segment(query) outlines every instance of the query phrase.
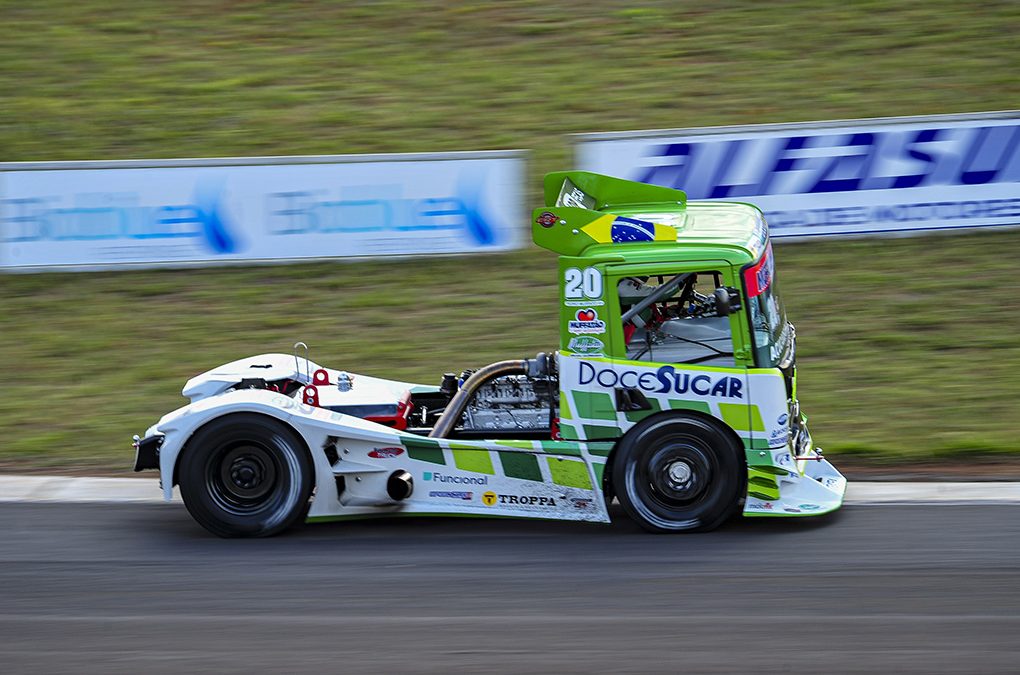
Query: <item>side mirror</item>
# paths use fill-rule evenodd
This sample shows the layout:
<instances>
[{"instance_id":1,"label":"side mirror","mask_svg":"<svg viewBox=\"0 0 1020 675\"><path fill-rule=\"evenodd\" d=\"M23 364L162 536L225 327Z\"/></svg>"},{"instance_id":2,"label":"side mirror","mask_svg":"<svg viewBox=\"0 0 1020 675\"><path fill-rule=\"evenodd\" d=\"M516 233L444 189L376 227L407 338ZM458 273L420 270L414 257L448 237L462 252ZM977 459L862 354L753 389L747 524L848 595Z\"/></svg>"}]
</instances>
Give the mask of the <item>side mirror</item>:
<instances>
[{"instance_id":1,"label":"side mirror","mask_svg":"<svg viewBox=\"0 0 1020 675\"><path fill-rule=\"evenodd\" d=\"M730 287L718 287L713 293L717 315L721 317L727 316L741 309L740 297L737 289Z\"/></svg>"}]
</instances>

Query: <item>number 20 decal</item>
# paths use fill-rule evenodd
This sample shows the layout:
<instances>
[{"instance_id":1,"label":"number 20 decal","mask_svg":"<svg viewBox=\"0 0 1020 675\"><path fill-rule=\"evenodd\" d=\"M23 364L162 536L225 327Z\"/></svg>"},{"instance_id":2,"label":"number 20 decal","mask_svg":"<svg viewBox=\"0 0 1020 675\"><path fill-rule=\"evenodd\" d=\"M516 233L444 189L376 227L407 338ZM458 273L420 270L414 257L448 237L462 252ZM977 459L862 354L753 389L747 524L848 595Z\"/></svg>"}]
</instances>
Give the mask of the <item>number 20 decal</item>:
<instances>
[{"instance_id":1,"label":"number 20 decal","mask_svg":"<svg viewBox=\"0 0 1020 675\"><path fill-rule=\"evenodd\" d=\"M565 271L565 284L564 297L568 299L595 298L601 298L603 291L603 282L601 273L593 267L589 267L582 270L577 268L570 268Z\"/></svg>"}]
</instances>

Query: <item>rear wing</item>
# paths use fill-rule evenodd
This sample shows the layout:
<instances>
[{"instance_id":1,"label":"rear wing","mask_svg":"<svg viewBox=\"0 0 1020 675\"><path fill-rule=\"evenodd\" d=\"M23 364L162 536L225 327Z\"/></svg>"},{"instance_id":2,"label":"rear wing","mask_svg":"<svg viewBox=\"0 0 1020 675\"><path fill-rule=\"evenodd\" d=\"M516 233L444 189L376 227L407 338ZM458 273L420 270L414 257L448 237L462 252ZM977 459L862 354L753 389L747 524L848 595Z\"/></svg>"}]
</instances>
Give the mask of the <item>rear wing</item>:
<instances>
[{"instance_id":1,"label":"rear wing","mask_svg":"<svg viewBox=\"0 0 1020 675\"><path fill-rule=\"evenodd\" d=\"M592 210L602 210L616 206L669 203L675 208L685 208L687 200L686 194L680 190L637 182L584 171L565 171L546 174L544 181L545 207L568 206L582 207ZM575 201L587 197L587 203Z\"/></svg>"},{"instance_id":2,"label":"rear wing","mask_svg":"<svg viewBox=\"0 0 1020 675\"><path fill-rule=\"evenodd\" d=\"M544 207L533 211L533 239L537 245L562 255L579 255L588 247L597 244L676 243L677 229L668 225L605 213L610 209L645 207L652 212L677 212L685 209L687 200L685 192L675 189L641 183L584 171L568 171L547 174L544 181Z\"/></svg>"}]
</instances>

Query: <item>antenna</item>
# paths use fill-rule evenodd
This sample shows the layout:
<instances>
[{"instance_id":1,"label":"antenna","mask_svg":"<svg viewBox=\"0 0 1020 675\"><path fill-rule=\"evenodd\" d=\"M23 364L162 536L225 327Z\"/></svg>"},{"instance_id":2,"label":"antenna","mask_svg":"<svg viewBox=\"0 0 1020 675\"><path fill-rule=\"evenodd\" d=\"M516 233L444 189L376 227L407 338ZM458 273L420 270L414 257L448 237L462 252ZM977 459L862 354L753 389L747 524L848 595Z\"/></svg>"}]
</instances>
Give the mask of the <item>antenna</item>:
<instances>
[{"instance_id":1,"label":"antenna","mask_svg":"<svg viewBox=\"0 0 1020 675\"><path fill-rule=\"evenodd\" d=\"M300 341L295 343L293 347L294 351L295 367L298 379L307 384L307 383L311 382L310 365L309 354L309 349L306 343ZM305 352L304 360L305 366L303 376L298 355L298 348L304 348Z\"/></svg>"}]
</instances>

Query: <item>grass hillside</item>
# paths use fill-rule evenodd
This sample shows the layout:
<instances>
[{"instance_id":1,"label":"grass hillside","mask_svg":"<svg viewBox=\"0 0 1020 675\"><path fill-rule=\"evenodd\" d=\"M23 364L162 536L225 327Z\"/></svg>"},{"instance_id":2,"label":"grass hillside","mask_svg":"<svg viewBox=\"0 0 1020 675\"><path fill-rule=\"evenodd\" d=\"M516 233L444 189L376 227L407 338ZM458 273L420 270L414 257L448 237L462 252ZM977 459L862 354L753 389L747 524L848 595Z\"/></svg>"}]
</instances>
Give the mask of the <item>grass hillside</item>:
<instances>
[{"instance_id":1,"label":"grass hillside","mask_svg":"<svg viewBox=\"0 0 1020 675\"><path fill-rule=\"evenodd\" d=\"M5 161L315 153L390 152L521 147L536 149L536 174L570 164L564 133L986 110L1015 107L1020 93L1019 4L1013 1L969 3L947 0L832 2L685 1L635 2L580 0L290 2L113 0L0 2L0 155Z\"/></svg>"},{"instance_id":2,"label":"grass hillside","mask_svg":"<svg viewBox=\"0 0 1020 675\"><path fill-rule=\"evenodd\" d=\"M532 148L531 197L537 199L541 173L571 166L568 133L579 132L1014 109L1020 99L1020 4L1013 2L692 2L512 1L502 2L205 2L0 0L0 161L14 161ZM83 470L114 470L130 464L129 437L178 404L182 381L201 370L255 352L284 350L301 338L323 363L386 376L432 381L444 371L550 348L556 339L554 256L533 249L499 256L275 267L0 277L0 361L10 391L0 401L0 468L49 470L72 463ZM831 452L891 459L1019 453L1020 384L1013 375L1020 364L1020 289L1011 258L1020 248L1020 232L908 239L781 244L777 251L787 304L800 334L802 395L817 441Z\"/></svg>"}]
</instances>

